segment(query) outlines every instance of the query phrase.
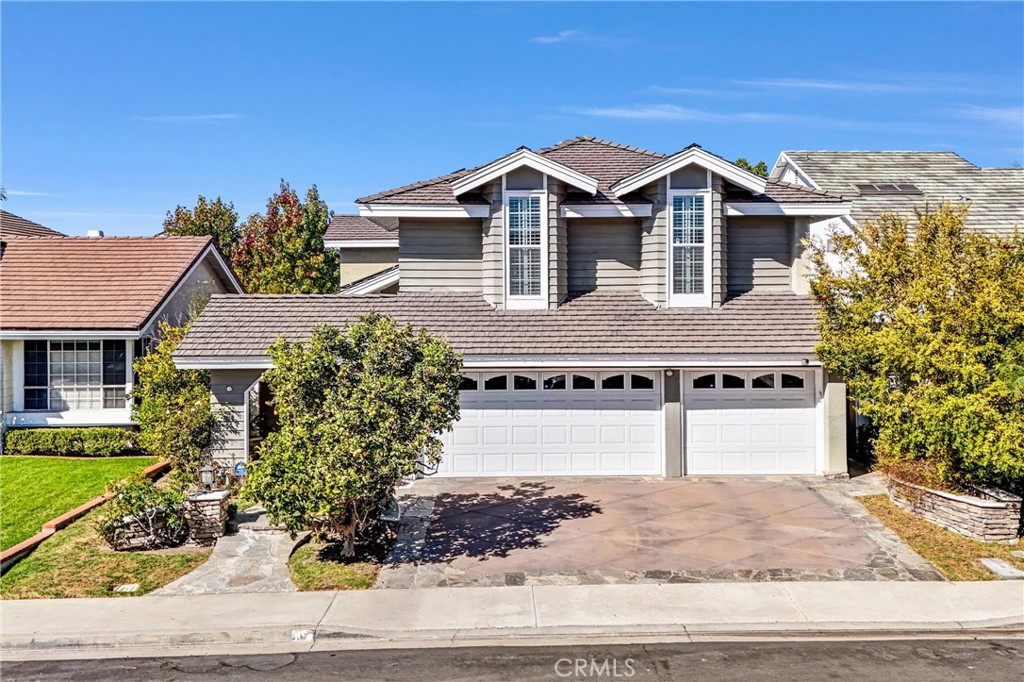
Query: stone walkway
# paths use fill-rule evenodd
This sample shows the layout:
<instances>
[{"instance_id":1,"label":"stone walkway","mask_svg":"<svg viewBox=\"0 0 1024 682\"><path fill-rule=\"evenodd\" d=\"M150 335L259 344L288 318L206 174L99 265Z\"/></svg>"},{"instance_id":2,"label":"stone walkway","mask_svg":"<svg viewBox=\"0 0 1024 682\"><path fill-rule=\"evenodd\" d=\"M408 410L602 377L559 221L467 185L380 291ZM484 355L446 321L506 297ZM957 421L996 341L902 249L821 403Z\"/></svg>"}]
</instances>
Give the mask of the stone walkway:
<instances>
[{"instance_id":1,"label":"stone walkway","mask_svg":"<svg viewBox=\"0 0 1024 682\"><path fill-rule=\"evenodd\" d=\"M220 537L208 560L194 571L151 593L159 596L180 595L292 592L297 590L291 579L287 563L296 542L288 532L270 525L262 508L254 507L239 514L237 533Z\"/></svg>"},{"instance_id":2,"label":"stone walkway","mask_svg":"<svg viewBox=\"0 0 1024 682\"><path fill-rule=\"evenodd\" d=\"M578 480L538 481L515 479L492 481L422 480L402 495L403 516L396 545L375 583L377 588L702 582L884 580L941 580L941 575L855 501L854 496L885 492L871 476L852 481L828 481L820 479L743 477L726 479L652 480Z\"/></svg>"}]
</instances>

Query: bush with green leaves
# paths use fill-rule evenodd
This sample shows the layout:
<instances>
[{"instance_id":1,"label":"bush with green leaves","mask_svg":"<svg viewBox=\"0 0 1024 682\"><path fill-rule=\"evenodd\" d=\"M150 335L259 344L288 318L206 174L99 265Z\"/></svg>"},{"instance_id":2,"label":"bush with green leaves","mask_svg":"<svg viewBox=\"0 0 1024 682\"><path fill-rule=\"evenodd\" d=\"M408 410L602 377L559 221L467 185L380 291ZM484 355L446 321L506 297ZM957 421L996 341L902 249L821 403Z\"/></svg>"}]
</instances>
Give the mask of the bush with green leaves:
<instances>
[{"instance_id":1,"label":"bush with green leaves","mask_svg":"<svg viewBox=\"0 0 1024 682\"><path fill-rule=\"evenodd\" d=\"M966 229L967 207L944 204L937 209L918 212L915 229L903 218L888 214L850 230L834 230L826 243L812 244L812 291L821 307L819 356L828 370L844 377L863 414L878 428L874 443L879 469L912 482L955 490L976 482L1020 490L1024 485L1024 237L1019 232L1007 237Z\"/></svg>"},{"instance_id":2,"label":"bush with green leaves","mask_svg":"<svg viewBox=\"0 0 1024 682\"><path fill-rule=\"evenodd\" d=\"M4 453L11 455L38 455L61 456L108 457L138 453L137 435L128 429L113 427L55 427L51 428L17 428L4 431Z\"/></svg>"},{"instance_id":3,"label":"bush with green leaves","mask_svg":"<svg viewBox=\"0 0 1024 682\"><path fill-rule=\"evenodd\" d=\"M180 369L175 366L172 354L187 332L188 325L174 327L163 321L159 327L160 341L153 352L136 360L133 366L138 378L131 396L134 400L132 417L139 427L139 442L143 449L171 463L172 467L193 481L198 481L198 471L206 461L216 419L211 401L209 373L205 371Z\"/></svg>"},{"instance_id":4,"label":"bush with green leaves","mask_svg":"<svg viewBox=\"0 0 1024 682\"><path fill-rule=\"evenodd\" d=\"M133 549L151 549L181 545L188 539L189 531L185 509L186 487L173 479L168 481L169 485L158 486L140 471L130 477L111 485L108 491L110 498L101 509L97 524L100 533L108 544L116 550Z\"/></svg>"},{"instance_id":5,"label":"bush with green leaves","mask_svg":"<svg viewBox=\"0 0 1024 682\"><path fill-rule=\"evenodd\" d=\"M272 520L295 532L308 528L318 535L342 540L345 555L352 556L359 536L376 525L401 479L414 473L421 458L430 466L439 460L442 445L437 435L451 428L459 413L458 391L462 361L445 340L373 313L362 317L343 331L329 326L317 326L308 342L289 343L281 338L269 348L275 366L264 375L272 391L278 430L269 434L262 446L260 458L252 464L244 495L262 501Z\"/></svg>"}]
</instances>

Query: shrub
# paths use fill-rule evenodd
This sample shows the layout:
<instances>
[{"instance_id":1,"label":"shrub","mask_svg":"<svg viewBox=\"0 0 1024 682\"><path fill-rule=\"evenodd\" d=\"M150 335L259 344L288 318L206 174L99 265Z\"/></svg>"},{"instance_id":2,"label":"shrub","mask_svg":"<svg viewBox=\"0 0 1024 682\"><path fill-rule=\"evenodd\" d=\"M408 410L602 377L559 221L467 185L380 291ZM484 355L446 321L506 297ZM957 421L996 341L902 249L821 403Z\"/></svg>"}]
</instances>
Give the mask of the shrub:
<instances>
[{"instance_id":1,"label":"shrub","mask_svg":"<svg viewBox=\"0 0 1024 682\"><path fill-rule=\"evenodd\" d=\"M108 491L111 497L102 508L97 524L99 532L110 546L117 550L133 548L146 549L177 546L185 542L188 537L189 530L185 514L186 487L173 480L169 486L157 487L153 481L140 471L130 477L112 485Z\"/></svg>"},{"instance_id":2,"label":"shrub","mask_svg":"<svg viewBox=\"0 0 1024 682\"><path fill-rule=\"evenodd\" d=\"M55 428L27 428L10 429L4 433L4 453L12 455L43 455L66 456L107 457L138 453L137 435L128 429L113 427Z\"/></svg>"}]
</instances>

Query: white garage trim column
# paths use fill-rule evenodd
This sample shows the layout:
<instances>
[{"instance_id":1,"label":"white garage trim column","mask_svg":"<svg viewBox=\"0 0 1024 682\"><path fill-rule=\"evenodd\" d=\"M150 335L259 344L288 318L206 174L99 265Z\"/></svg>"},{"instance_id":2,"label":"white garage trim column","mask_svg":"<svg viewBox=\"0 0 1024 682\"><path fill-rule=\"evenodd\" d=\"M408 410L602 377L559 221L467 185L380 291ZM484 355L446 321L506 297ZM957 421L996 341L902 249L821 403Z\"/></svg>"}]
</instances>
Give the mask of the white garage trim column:
<instances>
[{"instance_id":1,"label":"white garage trim column","mask_svg":"<svg viewBox=\"0 0 1024 682\"><path fill-rule=\"evenodd\" d=\"M821 401L821 430L823 434L823 465L821 473L829 477L848 477L847 446L847 389L846 384L833 375L821 369L819 376L824 385L823 395Z\"/></svg>"}]
</instances>

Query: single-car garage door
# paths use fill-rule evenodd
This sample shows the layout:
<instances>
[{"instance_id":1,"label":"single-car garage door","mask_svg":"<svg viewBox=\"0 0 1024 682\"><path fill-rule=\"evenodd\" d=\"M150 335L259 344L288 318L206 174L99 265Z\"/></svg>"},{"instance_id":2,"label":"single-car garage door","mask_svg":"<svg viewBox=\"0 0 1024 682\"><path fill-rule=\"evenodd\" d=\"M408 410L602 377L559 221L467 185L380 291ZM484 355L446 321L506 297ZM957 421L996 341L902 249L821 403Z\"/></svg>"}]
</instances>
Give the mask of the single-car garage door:
<instances>
[{"instance_id":1,"label":"single-car garage door","mask_svg":"<svg viewBox=\"0 0 1024 682\"><path fill-rule=\"evenodd\" d=\"M816 451L813 371L796 370L708 371L685 372L683 387L686 473L690 475L743 474L816 474Z\"/></svg>"},{"instance_id":2,"label":"single-car garage door","mask_svg":"<svg viewBox=\"0 0 1024 682\"><path fill-rule=\"evenodd\" d=\"M557 370L553 371L484 372L466 374L460 395L462 419L443 437L444 450L437 474L441 476L624 475L662 475L662 394L658 372L602 371L598 372Z\"/></svg>"}]
</instances>

